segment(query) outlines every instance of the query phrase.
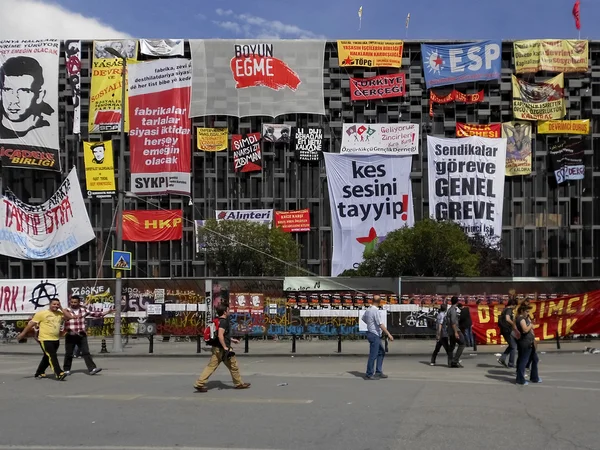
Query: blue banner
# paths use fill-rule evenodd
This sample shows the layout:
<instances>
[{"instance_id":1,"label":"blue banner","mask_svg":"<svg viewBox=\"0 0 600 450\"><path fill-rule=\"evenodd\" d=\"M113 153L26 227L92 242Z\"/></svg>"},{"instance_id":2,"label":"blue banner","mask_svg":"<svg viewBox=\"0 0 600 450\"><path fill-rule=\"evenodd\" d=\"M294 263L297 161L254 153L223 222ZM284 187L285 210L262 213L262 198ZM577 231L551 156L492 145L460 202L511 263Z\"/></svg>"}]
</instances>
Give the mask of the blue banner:
<instances>
[{"instance_id":1,"label":"blue banner","mask_svg":"<svg viewBox=\"0 0 600 450\"><path fill-rule=\"evenodd\" d=\"M422 44L421 48L424 74L427 88L483 80L501 79L501 41L483 41L477 43L442 45L434 45Z\"/></svg>"}]
</instances>

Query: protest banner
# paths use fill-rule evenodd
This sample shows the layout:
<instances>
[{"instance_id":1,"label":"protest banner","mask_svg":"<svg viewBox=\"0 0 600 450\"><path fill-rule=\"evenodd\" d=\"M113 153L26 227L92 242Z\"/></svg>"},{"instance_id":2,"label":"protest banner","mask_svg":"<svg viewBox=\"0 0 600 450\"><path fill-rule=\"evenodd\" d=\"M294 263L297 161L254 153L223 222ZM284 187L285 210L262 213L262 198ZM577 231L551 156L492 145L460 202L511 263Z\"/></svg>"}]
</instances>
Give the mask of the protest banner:
<instances>
[{"instance_id":1,"label":"protest banner","mask_svg":"<svg viewBox=\"0 0 600 450\"><path fill-rule=\"evenodd\" d=\"M59 114L58 110L59 58L60 41L51 39L39 40L0 40L0 162L3 168L22 168L57 171L61 170L59 151Z\"/></svg>"},{"instance_id":2,"label":"protest banner","mask_svg":"<svg viewBox=\"0 0 600 450\"><path fill-rule=\"evenodd\" d=\"M182 223L183 215L182 210L127 210L123 212L123 240L135 242L153 242L177 240L181 240L183 235L183 227Z\"/></svg>"},{"instance_id":3,"label":"protest banner","mask_svg":"<svg viewBox=\"0 0 600 450\"><path fill-rule=\"evenodd\" d=\"M73 119L72 130L73 134L77 135L81 133L81 47L81 41L77 40L68 40L64 42L65 54L65 64L67 72L67 82L71 90L71 94L73 109Z\"/></svg>"},{"instance_id":4,"label":"protest banner","mask_svg":"<svg viewBox=\"0 0 600 450\"><path fill-rule=\"evenodd\" d=\"M91 83L89 104L88 125L88 133L104 133L120 131L120 127L122 107L121 103L122 97L122 77L123 61L105 50L107 48L111 48L117 51L127 58L128 69L131 69L137 60L137 40L133 39L105 41L93 41L93 57L91 71ZM129 97L125 95L125 132L129 132Z\"/></svg>"},{"instance_id":5,"label":"protest banner","mask_svg":"<svg viewBox=\"0 0 600 450\"><path fill-rule=\"evenodd\" d=\"M582 120L558 120L542 121L538 122L537 129L537 134L565 134L586 135L590 133L590 119L586 119Z\"/></svg>"},{"instance_id":6,"label":"protest banner","mask_svg":"<svg viewBox=\"0 0 600 450\"><path fill-rule=\"evenodd\" d=\"M319 161L323 150L323 128L317 127L309 127L305 128L301 127L292 127L292 134L291 147L297 154L299 161Z\"/></svg>"},{"instance_id":7,"label":"protest banner","mask_svg":"<svg viewBox=\"0 0 600 450\"><path fill-rule=\"evenodd\" d=\"M420 137L418 124L408 123L386 124L351 124L343 124L342 141L340 153L353 153L403 155L411 155L418 154Z\"/></svg>"},{"instance_id":8,"label":"protest banner","mask_svg":"<svg viewBox=\"0 0 600 450\"><path fill-rule=\"evenodd\" d=\"M263 123L262 128L262 141L280 144L290 144L290 126L282 124Z\"/></svg>"},{"instance_id":9,"label":"protest banner","mask_svg":"<svg viewBox=\"0 0 600 450\"><path fill-rule=\"evenodd\" d=\"M279 227L285 232L293 233L296 232L306 232L310 231L310 213L308 208L303 210L291 211L275 211L275 227Z\"/></svg>"},{"instance_id":10,"label":"protest banner","mask_svg":"<svg viewBox=\"0 0 600 450\"><path fill-rule=\"evenodd\" d=\"M68 298L68 279L45 279L21 279L13 280L5 279L0 281L0 315L22 315L26 314L31 315L40 310L47 308L52 299L57 298L62 301Z\"/></svg>"},{"instance_id":11,"label":"protest banner","mask_svg":"<svg viewBox=\"0 0 600 450\"><path fill-rule=\"evenodd\" d=\"M325 115L324 92L324 74L323 65L326 41L316 40L283 40L266 38L258 40L188 40L193 61L202 61L202 64L193 64L191 112L190 117L213 115L220 115L237 117L260 116L276 117L285 114L314 114Z\"/></svg>"},{"instance_id":12,"label":"protest banner","mask_svg":"<svg viewBox=\"0 0 600 450\"><path fill-rule=\"evenodd\" d=\"M512 74L513 102L513 113L515 118L527 120L541 120L560 119L566 115L566 108L564 96L564 74L559 75L544 82L540 83L530 83L520 79Z\"/></svg>"},{"instance_id":13,"label":"protest banner","mask_svg":"<svg viewBox=\"0 0 600 450\"><path fill-rule=\"evenodd\" d=\"M516 73L535 73L541 71L568 73L577 72L587 72L589 65L589 53L587 40L523 40L514 42L514 48L515 70Z\"/></svg>"},{"instance_id":14,"label":"protest banner","mask_svg":"<svg viewBox=\"0 0 600 450\"><path fill-rule=\"evenodd\" d=\"M228 147L228 128L197 128L197 146L198 150L212 152L226 150Z\"/></svg>"},{"instance_id":15,"label":"protest banner","mask_svg":"<svg viewBox=\"0 0 600 450\"><path fill-rule=\"evenodd\" d=\"M347 269L354 269L362 262L364 252L373 251L379 243L383 241L388 233L404 226L413 226L414 220L412 194L410 179L412 158L392 155L369 155L324 153L332 219L333 249L331 274L335 277Z\"/></svg>"},{"instance_id":16,"label":"protest banner","mask_svg":"<svg viewBox=\"0 0 600 450\"><path fill-rule=\"evenodd\" d=\"M448 94L444 96L440 96L435 93L431 90L430 93L430 117L434 116L433 110L433 106L435 103L442 104L446 104L455 101L461 103L471 104L475 103L479 103L483 102L484 98L484 91L482 90L476 93L472 94L464 94L454 89Z\"/></svg>"},{"instance_id":17,"label":"protest banner","mask_svg":"<svg viewBox=\"0 0 600 450\"><path fill-rule=\"evenodd\" d=\"M236 134L232 135L232 144L234 168L234 173L243 172L262 171L262 156L260 143L261 133L250 133L243 135Z\"/></svg>"},{"instance_id":18,"label":"protest banner","mask_svg":"<svg viewBox=\"0 0 600 450\"><path fill-rule=\"evenodd\" d=\"M502 133L501 124L471 124L456 122L456 137L463 137L476 136L492 138L500 138Z\"/></svg>"},{"instance_id":19,"label":"protest banner","mask_svg":"<svg viewBox=\"0 0 600 450\"><path fill-rule=\"evenodd\" d=\"M177 58L175 59L161 59L139 63L129 67L129 99L131 191L139 195L176 194L189 195L191 188L191 131L188 111L190 98L191 60Z\"/></svg>"},{"instance_id":20,"label":"protest banner","mask_svg":"<svg viewBox=\"0 0 600 450\"><path fill-rule=\"evenodd\" d=\"M2 197L2 205L0 209L0 254L15 258L27 260L48 260L57 258L71 252L95 238L95 234L90 222L77 175L76 169L74 166L70 173L50 199L39 205L32 205L25 203L13 195Z\"/></svg>"},{"instance_id":21,"label":"protest banner","mask_svg":"<svg viewBox=\"0 0 600 450\"><path fill-rule=\"evenodd\" d=\"M83 142L84 162L86 177L86 188L88 197L93 198L110 198L116 193L114 162L112 141L104 141L100 142Z\"/></svg>"},{"instance_id":22,"label":"protest banner","mask_svg":"<svg viewBox=\"0 0 600 450\"><path fill-rule=\"evenodd\" d=\"M484 41L476 43L440 45L421 44L422 61L427 89L439 86L478 81L500 80L501 76L501 51L502 45L501 41Z\"/></svg>"},{"instance_id":23,"label":"protest banner","mask_svg":"<svg viewBox=\"0 0 600 450\"><path fill-rule=\"evenodd\" d=\"M503 207L506 154L506 139L494 139L475 136L455 139L427 136L428 156L429 214L437 220L450 220L456 222L470 235L479 234L486 237L500 238L502 230L502 211Z\"/></svg>"},{"instance_id":24,"label":"protest banner","mask_svg":"<svg viewBox=\"0 0 600 450\"><path fill-rule=\"evenodd\" d=\"M350 78L350 92L352 101L367 100L374 100L387 98L400 97L406 95L405 86L405 74L399 73L400 74L383 75L367 78Z\"/></svg>"},{"instance_id":25,"label":"protest banner","mask_svg":"<svg viewBox=\"0 0 600 450\"><path fill-rule=\"evenodd\" d=\"M387 67L400 68L402 63L403 45L403 41L399 40L337 40L338 62L340 67Z\"/></svg>"},{"instance_id":26,"label":"protest banner","mask_svg":"<svg viewBox=\"0 0 600 450\"><path fill-rule=\"evenodd\" d=\"M556 143L549 145L548 150L550 158L552 170L554 173L557 185L572 180L579 180L583 179L585 174L584 155L584 138L569 138L571 139L562 138Z\"/></svg>"},{"instance_id":27,"label":"protest banner","mask_svg":"<svg viewBox=\"0 0 600 450\"><path fill-rule=\"evenodd\" d=\"M517 121L502 123L502 137L507 139L505 176L516 176L529 175L532 170L532 126L530 122Z\"/></svg>"}]
</instances>

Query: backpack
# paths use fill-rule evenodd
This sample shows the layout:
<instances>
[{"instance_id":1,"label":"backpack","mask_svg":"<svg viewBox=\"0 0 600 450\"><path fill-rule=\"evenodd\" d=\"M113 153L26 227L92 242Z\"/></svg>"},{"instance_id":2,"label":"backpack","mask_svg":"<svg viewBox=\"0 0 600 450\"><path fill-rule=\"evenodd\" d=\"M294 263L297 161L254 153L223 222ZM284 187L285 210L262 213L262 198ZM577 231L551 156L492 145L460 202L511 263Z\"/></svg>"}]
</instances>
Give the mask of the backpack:
<instances>
[{"instance_id":1,"label":"backpack","mask_svg":"<svg viewBox=\"0 0 600 450\"><path fill-rule=\"evenodd\" d=\"M218 330L220 322L218 318L214 318L210 324L204 328L203 336L205 343L212 346L217 345L219 341L218 338Z\"/></svg>"}]
</instances>

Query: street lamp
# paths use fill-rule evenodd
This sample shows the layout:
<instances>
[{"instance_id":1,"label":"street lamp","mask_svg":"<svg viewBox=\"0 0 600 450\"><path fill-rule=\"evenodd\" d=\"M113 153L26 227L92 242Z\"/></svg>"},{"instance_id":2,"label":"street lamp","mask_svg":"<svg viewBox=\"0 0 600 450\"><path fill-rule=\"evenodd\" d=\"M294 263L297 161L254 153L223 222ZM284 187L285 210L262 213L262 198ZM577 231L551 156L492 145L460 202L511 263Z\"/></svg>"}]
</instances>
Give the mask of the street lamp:
<instances>
[{"instance_id":1,"label":"street lamp","mask_svg":"<svg viewBox=\"0 0 600 450\"><path fill-rule=\"evenodd\" d=\"M120 145L118 175L118 192L116 237L117 241L116 246L117 251L123 251L123 217L125 186L125 125L126 103L126 80L127 58L118 51L111 47L106 47L105 50L110 54L122 60L122 75L121 80L122 86L120 128ZM114 324L113 347L113 352L118 353L123 351L121 331L121 316L122 310L121 306L122 292L122 271L117 269L115 274L116 278L115 287L115 311Z\"/></svg>"}]
</instances>

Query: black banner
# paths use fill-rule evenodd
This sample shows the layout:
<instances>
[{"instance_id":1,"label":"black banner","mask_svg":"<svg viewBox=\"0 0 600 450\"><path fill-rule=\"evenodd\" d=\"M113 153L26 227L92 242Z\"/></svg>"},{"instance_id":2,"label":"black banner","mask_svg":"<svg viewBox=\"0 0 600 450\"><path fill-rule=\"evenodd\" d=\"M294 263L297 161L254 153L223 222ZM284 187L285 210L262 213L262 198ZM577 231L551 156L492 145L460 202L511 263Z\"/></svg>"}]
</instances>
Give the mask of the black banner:
<instances>
[{"instance_id":1,"label":"black banner","mask_svg":"<svg viewBox=\"0 0 600 450\"><path fill-rule=\"evenodd\" d=\"M251 133L243 135L232 134L232 143L234 166L234 172L245 172L262 171L262 158L260 142L261 137L261 133Z\"/></svg>"},{"instance_id":2,"label":"black banner","mask_svg":"<svg viewBox=\"0 0 600 450\"><path fill-rule=\"evenodd\" d=\"M554 173L557 184L572 180L580 180L584 178L585 169L584 160L584 152L583 137L566 139L562 138L555 144L549 146L549 153L552 169Z\"/></svg>"},{"instance_id":3,"label":"black banner","mask_svg":"<svg viewBox=\"0 0 600 450\"><path fill-rule=\"evenodd\" d=\"M300 161L319 161L321 155L323 150L323 129L319 127L309 127L305 128L297 127L292 127L292 147L297 154Z\"/></svg>"}]
</instances>

